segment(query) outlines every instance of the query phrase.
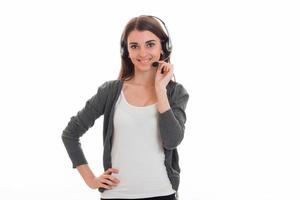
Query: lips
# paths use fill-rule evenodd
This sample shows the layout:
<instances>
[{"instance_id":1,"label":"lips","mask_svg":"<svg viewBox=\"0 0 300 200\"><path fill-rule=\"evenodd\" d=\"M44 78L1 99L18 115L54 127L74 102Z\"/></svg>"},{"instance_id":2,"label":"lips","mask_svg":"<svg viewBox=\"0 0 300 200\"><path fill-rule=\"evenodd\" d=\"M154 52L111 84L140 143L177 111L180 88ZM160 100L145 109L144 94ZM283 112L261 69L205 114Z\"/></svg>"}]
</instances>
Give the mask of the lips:
<instances>
[{"instance_id":1,"label":"lips","mask_svg":"<svg viewBox=\"0 0 300 200\"><path fill-rule=\"evenodd\" d=\"M138 62L142 64L149 64L152 59L137 59Z\"/></svg>"}]
</instances>

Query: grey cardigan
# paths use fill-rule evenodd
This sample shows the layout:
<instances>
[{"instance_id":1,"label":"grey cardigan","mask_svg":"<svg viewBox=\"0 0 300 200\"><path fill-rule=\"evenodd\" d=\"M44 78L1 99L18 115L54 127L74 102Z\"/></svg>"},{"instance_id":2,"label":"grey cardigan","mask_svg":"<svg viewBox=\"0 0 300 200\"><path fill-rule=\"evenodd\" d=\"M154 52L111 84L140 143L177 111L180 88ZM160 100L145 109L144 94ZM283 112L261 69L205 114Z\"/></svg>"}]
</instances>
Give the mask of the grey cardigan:
<instances>
[{"instance_id":1,"label":"grey cardigan","mask_svg":"<svg viewBox=\"0 0 300 200\"><path fill-rule=\"evenodd\" d=\"M81 148L81 144L79 139L88 129L94 125L95 120L104 114L103 127L103 143L104 147L103 156L103 164L105 172L109 168L113 167L111 161L112 136L113 134L113 124L114 108L121 91L123 84L123 80L112 80L104 82L98 89L97 93L88 100L83 108L78 112L76 116L72 116L67 126L63 131L62 136L62 140L74 167L88 163ZM189 97L188 93L182 85L171 80L166 87L167 91L167 94L171 109L159 114L159 126L165 157L165 164L168 176L170 180L173 189L177 192L178 190L180 178L179 173L180 175L179 159L176 147L180 144L184 136L186 117L185 110ZM104 191L104 188L99 188L100 193Z\"/></svg>"}]
</instances>

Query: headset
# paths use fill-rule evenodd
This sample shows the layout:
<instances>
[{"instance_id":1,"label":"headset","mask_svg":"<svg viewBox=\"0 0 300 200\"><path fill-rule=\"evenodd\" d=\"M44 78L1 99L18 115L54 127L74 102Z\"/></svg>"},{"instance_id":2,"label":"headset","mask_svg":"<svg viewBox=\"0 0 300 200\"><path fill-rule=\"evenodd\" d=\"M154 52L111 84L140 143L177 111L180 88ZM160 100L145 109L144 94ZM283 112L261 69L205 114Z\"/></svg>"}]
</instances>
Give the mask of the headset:
<instances>
[{"instance_id":1,"label":"headset","mask_svg":"<svg viewBox=\"0 0 300 200\"><path fill-rule=\"evenodd\" d=\"M166 25L165 24L163 20L162 20L158 17L150 15L141 15L140 17L142 16L149 17L153 18L162 24L165 30L166 31L164 31L167 36L166 41L162 41L162 46L164 55L164 59L162 60L165 60L169 58L171 54L172 50L172 45L170 35ZM128 51L126 42L124 37L125 37L123 33L121 39L120 43L121 45L120 52L122 57L127 57L128 55Z\"/></svg>"}]
</instances>

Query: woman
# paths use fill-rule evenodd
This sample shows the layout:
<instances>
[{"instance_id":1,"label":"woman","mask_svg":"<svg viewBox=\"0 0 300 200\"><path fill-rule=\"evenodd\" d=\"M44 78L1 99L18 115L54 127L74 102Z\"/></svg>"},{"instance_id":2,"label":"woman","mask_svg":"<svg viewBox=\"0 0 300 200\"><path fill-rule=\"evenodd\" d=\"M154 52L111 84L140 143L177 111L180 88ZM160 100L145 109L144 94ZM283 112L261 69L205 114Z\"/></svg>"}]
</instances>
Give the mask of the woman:
<instances>
[{"instance_id":1,"label":"woman","mask_svg":"<svg viewBox=\"0 0 300 200\"><path fill-rule=\"evenodd\" d=\"M137 199L160 200L176 200L179 183L179 175L180 171L177 148L183 139L186 119L185 110L189 96L187 92L182 85L172 80L173 72L173 65L169 63L172 46L166 25L159 18L152 16L143 16L132 18L127 24L121 38L121 49L122 65L118 80L107 81L100 86L96 94L86 102L85 107L73 116L63 132L62 137L65 146L73 164L73 168L77 168L82 177L88 186L94 189L98 188L101 193L101 199ZM103 126L103 142L104 146L103 157L103 164L105 171L99 176L94 175L89 167L81 148L79 139L94 123L101 115L104 115ZM165 32L160 23L166 28Z\"/></svg>"}]
</instances>

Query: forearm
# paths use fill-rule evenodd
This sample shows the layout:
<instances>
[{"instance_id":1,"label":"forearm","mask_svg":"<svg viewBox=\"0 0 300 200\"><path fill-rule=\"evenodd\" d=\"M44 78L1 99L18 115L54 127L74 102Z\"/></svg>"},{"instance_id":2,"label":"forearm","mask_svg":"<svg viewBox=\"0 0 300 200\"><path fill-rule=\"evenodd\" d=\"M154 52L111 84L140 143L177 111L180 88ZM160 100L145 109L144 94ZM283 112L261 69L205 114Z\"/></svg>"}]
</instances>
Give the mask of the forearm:
<instances>
[{"instance_id":1,"label":"forearm","mask_svg":"<svg viewBox=\"0 0 300 200\"><path fill-rule=\"evenodd\" d=\"M157 108L159 112L159 113L163 113L171 108L170 107L169 101L167 95L167 90L164 88L159 88L157 89L156 90L156 94L158 103L157 104Z\"/></svg>"},{"instance_id":2,"label":"forearm","mask_svg":"<svg viewBox=\"0 0 300 200\"><path fill-rule=\"evenodd\" d=\"M159 127L163 145L167 149L173 149L177 147L181 142L184 136L185 125L186 117L185 110L186 106L189 96L185 89L181 85L177 85L177 86L173 91L173 99L170 98L170 103L168 101L167 93L159 93L158 98L159 99L158 104L160 114L159 115ZM170 109L170 104L173 106Z\"/></svg>"},{"instance_id":3,"label":"forearm","mask_svg":"<svg viewBox=\"0 0 300 200\"><path fill-rule=\"evenodd\" d=\"M91 169L90 168L88 164L82 164L84 165L80 165L76 167L78 171L86 183L88 186L89 184L89 183L94 177L95 179L95 176Z\"/></svg>"}]
</instances>

